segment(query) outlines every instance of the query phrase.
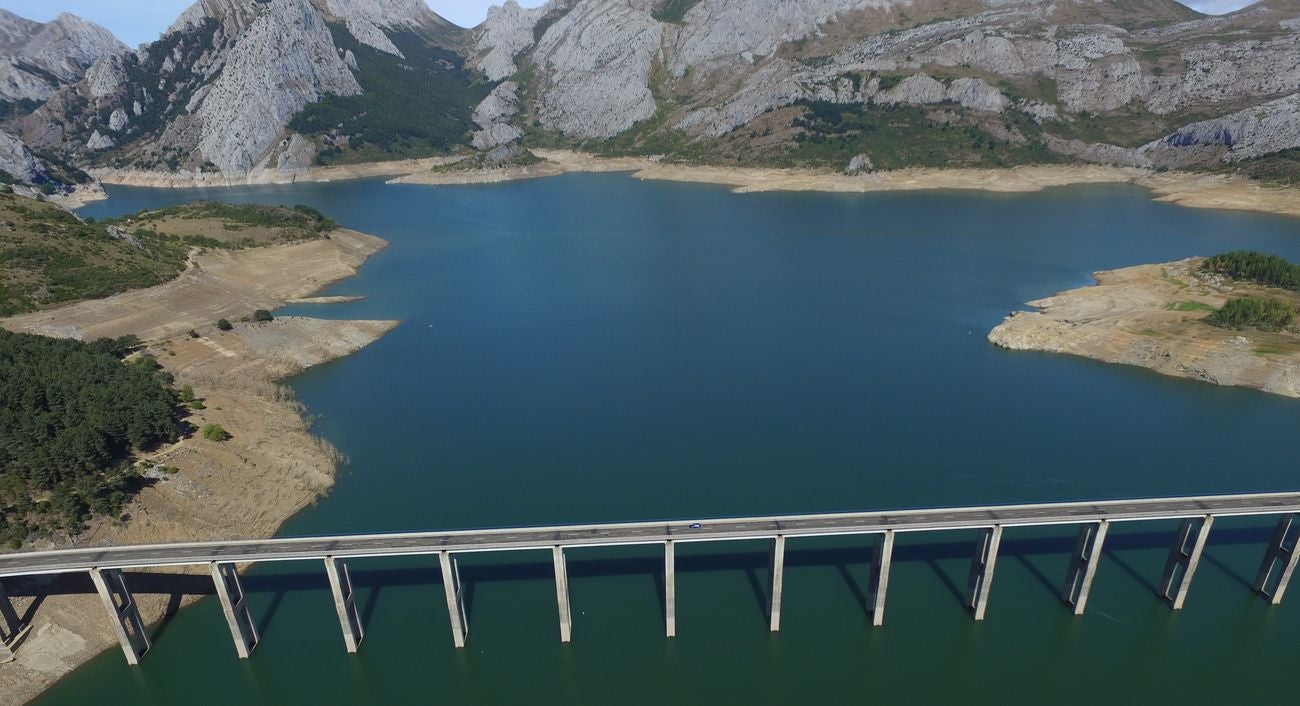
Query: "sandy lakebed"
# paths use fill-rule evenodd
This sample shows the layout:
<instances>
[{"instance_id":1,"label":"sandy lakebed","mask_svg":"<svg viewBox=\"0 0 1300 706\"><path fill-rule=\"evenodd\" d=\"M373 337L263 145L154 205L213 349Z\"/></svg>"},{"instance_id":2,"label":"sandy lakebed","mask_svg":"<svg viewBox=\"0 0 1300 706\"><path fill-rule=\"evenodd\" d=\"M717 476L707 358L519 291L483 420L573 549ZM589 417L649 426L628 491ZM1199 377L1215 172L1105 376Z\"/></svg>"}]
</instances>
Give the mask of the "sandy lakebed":
<instances>
[{"instance_id":1,"label":"sandy lakebed","mask_svg":"<svg viewBox=\"0 0 1300 706\"><path fill-rule=\"evenodd\" d=\"M26 550L271 536L290 517L313 502L332 487L340 457L327 442L314 436L302 408L277 381L368 346L398 324L394 321L342 321L283 316L266 323L235 323L231 331L216 330L217 318L237 319L259 308L272 309L311 295L348 276L387 242L361 233L339 229L326 239L237 251L210 251L193 256L188 270L168 284L2 320L0 326L15 331L88 339L134 334L146 341L146 350L183 385L191 385L205 407L187 420L197 428L213 422L233 435L223 443L208 441L197 434L145 457L145 466L178 468L176 474L151 473L152 482L125 507L126 523L99 518L71 542L40 542ZM101 603L85 576L35 578L6 582L18 612L30 618L30 629L13 662L0 665L0 690L9 704L28 701L84 662L117 644ZM210 591L205 571L190 568L194 581L149 574L132 582L143 618L152 625Z\"/></svg>"}]
</instances>

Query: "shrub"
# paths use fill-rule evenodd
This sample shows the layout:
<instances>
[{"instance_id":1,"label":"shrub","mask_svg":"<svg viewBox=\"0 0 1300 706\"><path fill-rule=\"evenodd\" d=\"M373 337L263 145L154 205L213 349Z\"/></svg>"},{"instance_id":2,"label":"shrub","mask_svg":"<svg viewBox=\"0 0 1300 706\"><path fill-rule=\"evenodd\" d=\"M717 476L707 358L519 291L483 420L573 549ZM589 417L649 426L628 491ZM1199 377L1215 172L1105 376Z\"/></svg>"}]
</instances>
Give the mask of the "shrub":
<instances>
[{"instance_id":1,"label":"shrub","mask_svg":"<svg viewBox=\"0 0 1300 706\"><path fill-rule=\"evenodd\" d=\"M253 321L258 322L268 322L273 320L273 316L270 311L263 309L258 309L253 314Z\"/></svg>"},{"instance_id":2,"label":"shrub","mask_svg":"<svg viewBox=\"0 0 1300 706\"><path fill-rule=\"evenodd\" d=\"M210 441L217 442L224 442L232 437L220 424L208 424L203 427L201 432L204 438Z\"/></svg>"},{"instance_id":3,"label":"shrub","mask_svg":"<svg viewBox=\"0 0 1300 706\"><path fill-rule=\"evenodd\" d=\"M226 319L222 318L216 322L216 326L219 330L224 331L229 331L233 329L232 324Z\"/></svg>"}]
</instances>

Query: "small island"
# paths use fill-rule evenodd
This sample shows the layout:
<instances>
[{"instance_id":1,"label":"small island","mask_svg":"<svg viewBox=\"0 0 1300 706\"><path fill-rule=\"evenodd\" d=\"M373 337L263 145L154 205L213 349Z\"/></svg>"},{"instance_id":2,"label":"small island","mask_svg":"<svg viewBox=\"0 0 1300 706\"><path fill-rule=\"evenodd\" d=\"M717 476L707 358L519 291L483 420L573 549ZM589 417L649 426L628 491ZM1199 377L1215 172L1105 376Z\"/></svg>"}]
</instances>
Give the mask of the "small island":
<instances>
[{"instance_id":1,"label":"small island","mask_svg":"<svg viewBox=\"0 0 1300 706\"><path fill-rule=\"evenodd\" d=\"M1300 330L1295 323L1300 306L1300 266L1274 255L1251 252L1232 252L1208 258L1200 257L1162 264L1144 265L1096 273L1096 285L1064 292L1029 303L1037 312L1013 312L987 336L992 343L1005 348L1077 355L1105 362L1140 366L1164 374L1223 385L1242 386L1291 397L1300 397Z\"/></svg>"}]
</instances>

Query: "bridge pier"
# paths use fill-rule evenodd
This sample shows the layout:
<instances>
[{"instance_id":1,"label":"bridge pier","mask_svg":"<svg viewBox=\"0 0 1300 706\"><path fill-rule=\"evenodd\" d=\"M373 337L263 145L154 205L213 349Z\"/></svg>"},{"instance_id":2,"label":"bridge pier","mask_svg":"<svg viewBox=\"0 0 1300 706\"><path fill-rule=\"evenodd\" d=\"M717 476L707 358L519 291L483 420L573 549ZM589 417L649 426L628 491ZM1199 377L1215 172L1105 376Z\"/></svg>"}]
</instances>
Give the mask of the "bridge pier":
<instances>
[{"instance_id":1,"label":"bridge pier","mask_svg":"<svg viewBox=\"0 0 1300 706\"><path fill-rule=\"evenodd\" d=\"M331 556L327 556L324 561L336 609L340 622L347 653L356 653L364 636L364 630L355 601L355 595L348 568L344 562Z\"/></svg>"},{"instance_id":2,"label":"bridge pier","mask_svg":"<svg viewBox=\"0 0 1300 706\"><path fill-rule=\"evenodd\" d=\"M976 544L968 581L966 607L971 610L975 620L980 621L984 619L989 592L993 578L1002 532L1001 524L982 529Z\"/></svg>"},{"instance_id":3,"label":"bridge pier","mask_svg":"<svg viewBox=\"0 0 1300 706\"><path fill-rule=\"evenodd\" d=\"M769 601L770 631L777 632L780 628L785 548L786 539L782 534L775 537L770 556L771 591Z\"/></svg>"},{"instance_id":4,"label":"bridge pier","mask_svg":"<svg viewBox=\"0 0 1300 706\"><path fill-rule=\"evenodd\" d=\"M1280 604L1288 584L1299 560L1300 537L1292 538L1288 543L1288 537L1297 517L1294 513L1281 517L1268 547L1254 584L1254 589L1266 598L1274 605ZM1269 584L1279 564L1281 564L1281 571L1273 588L1269 590Z\"/></svg>"},{"instance_id":5,"label":"bridge pier","mask_svg":"<svg viewBox=\"0 0 1300 706\"><path fill-rule=\"evenodd\" d=\"M137 605L125 582L123 571L116 569L105 569L93 568L89 573L109 615L113 629L124 652L128 664L137 665L144 654L149 650L151 645L148 633L139 613Z\"/></svg>"},{"instance_id":6,"label":"bridge pier","mask_svg":"<svg viewBox=\"0 0 1300 706\"><path fill-rule=\"evenodd\" d=\"M560 630L562 643L569 643L571 639L572 626L567 571L567 564L563 547L553 546L553 559Z\"/></svg>"},{"instance_id":7,"label":"bridge pier","mask_svg":"<svg viewBox=\"0 0 1300 706\"><path fill-rule=\"evenodd\" d=\"M235 645L238 656L242 659L247 659L259 641L256 625L251 615L236 567L233 563L211 562L210 568L218 596Z\"/></svg>"},{"instance_id":8,"label":"bridge pier","mask_svg":"<svg viewBox=\"0 0 1300 706\"><path fill-rule=\"evenodd\" d=\"M6 663L14 660L16 650L29 631L30 626L23 623L15 610L2 582L0 582L0 663Z\"/></svg>"},{"instance_id":9,"label":"bridge pier","mask_svg":"<svg viewBox=\"0 0 1300 706\"><path fill-rule=\"evenodd\" d=\"M664 584L665 596L666 637L675 637L676 633L675 618L675 545L673 540L666 540L665 545L665 580Z\"/></svg>"},{"instance_id":10,"label":"bridge pier","mask_svg":"<svg viewBox=\"0 0 1300 706\"><path fill-rule=\"evenodd\" d=\"M1080 527L1061 597L1064 603L1072 608L1075 615L1083 615L1101 555L1104 541L1108 531L1109 521L1103 520L1095 525L1089 524Z\"/></svg>"},{"instance_id":11,"label":"bridge pier","mask_svg":"<svg viewBox=\"0 0 1300 706\"><path fill-rule=\"evenodd\" d=\"M455 647L460 648L465 648L468 631L467 617L464 605L458 559L450 552L442 550L439 554L442 577Z\"/></svg>"},{"instance_id":12,"label":"bridge pier","mask_svg":"<svg viewBox=\"0 0 1300 706\"><path fill-rule=\"evenodd\" d=\"M1190 518L1183 520L1165 565L1160 585L1160 596L1169 602L1174 610L1180 610L1183 606L1192 579L1197 568L1213 522L1213 516L1207 515L1202 518ZM1192 543L1189 548L1189 539Z\"/></svg>"},{"instance_id":13,"label":"bridge pier","mask_svg":"<svg viewBox=\"0 0 1300 706\"><path fill-rule=\"evenodd\" d=\"M876 536L869 586L869 598L871 605L872 624L877 627L883 624L885 606L895 535L894 530L888 530Z\"/></svg>"}]
</instances>

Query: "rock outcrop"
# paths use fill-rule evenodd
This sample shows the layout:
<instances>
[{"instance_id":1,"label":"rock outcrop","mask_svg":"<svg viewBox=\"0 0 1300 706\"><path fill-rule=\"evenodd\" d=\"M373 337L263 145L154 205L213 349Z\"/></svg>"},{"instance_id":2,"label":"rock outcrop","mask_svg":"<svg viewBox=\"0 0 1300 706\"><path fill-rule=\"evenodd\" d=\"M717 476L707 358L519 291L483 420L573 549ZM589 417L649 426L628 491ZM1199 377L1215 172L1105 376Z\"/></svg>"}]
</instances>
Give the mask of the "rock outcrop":
<instances>
[{"instance_id":1,"label":"rock outcrop","mask_svg":"<svg viewBox=\"0 0 1300 706\"><path fill-rule=\"evenodd\" d=\"M195 115L200 123L198 148L207 160L225 172L246 173L261 162L279 138L287 122L305 106L327 94L346 96L360 94L361 88L335 48L324 19L308 0L272 0L227 54L221 74L199 101ZM274 66L278 71L268 74L266 67Z\"/></svg>"},{"instance_id":2,"label":"rock outcrop","mask_svg":"<svg viewBox=\"0 0 1300 706\"><path fill-rule=\"evenodd\" d=\"M1300 148L1300 94L1293 95L1211 120L1193 123L1183 127L1168 136L1143 147L1141 151L1157 164L1169 167L1189 167L1215 162L1230 163L1292 148Z\"/></svg>"},{"instance_id":3,"label":"rock outcrop","mask_svg":"<svg viewBox=\"0 0 1300 706\"><path fill-rule=\"evenodd\" d=\"M498 81L513 75L518 69L515 60L518 55L532 47L536 41L535 29L544 18L562 13L568 6L568 0L551 0L540 7L524 9L514 0L507 0L504 4L490 8L485 22L477 29L472 63L492 81Z\"/></svg>"},{"instance_id":4,"label":"rock outcrop","mask_svg":"<svg viewBox=\"0 0 1300 706\"><path fill-rule=\"evenodd\" d=\"M656 102L650 87L650 76L663 39L664 25L650 16L656 0L622 0L615 2L587 0L578 4L548 29L534 50L532 61L539 71L535 80L539 89L537 111L542 124L566 135L582 137L609 138L629 129L638 122L649 118L656 113Z\"/></svg>"},{"instance_id":5,"label":"rock outcrop","mask_svg":"<svg viewBox=\"0 0 1300 706\"><path fill-rule=\"evenodd\" d=\"M0 101L44 101L62 86L73 84L82 79L93 64L106 56L124 54L129 50L105 28L68 13L61 14L48 23L34 22L0 9Z\"/></svg>"},{"instance_id":6,"label":"rock outcrop","mask_svg":"<svg viewBox=\"0 0 1300 706\"><path fill-rule=\"evenodd\" d=\"M0 168L14 180L27 185L35 185L47 182L50 178L48 170L22 141L6 132L0 130Z\"/></svg>"}]
</instances>

